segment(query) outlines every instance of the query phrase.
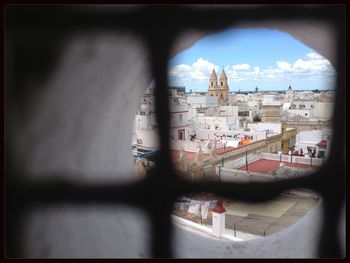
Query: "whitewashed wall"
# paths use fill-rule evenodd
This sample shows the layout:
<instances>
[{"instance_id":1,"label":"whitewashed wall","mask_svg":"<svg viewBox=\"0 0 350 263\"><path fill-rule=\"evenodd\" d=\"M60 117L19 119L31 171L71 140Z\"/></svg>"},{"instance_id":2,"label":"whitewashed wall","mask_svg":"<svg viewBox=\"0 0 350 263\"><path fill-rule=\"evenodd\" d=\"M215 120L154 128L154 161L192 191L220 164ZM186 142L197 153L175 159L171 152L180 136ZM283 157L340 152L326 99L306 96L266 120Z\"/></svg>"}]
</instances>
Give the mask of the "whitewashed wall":
<instances>
[{"instance_id":1,"label":"whitewashed wall","mask_svg":"<svg viewBox=\"0 0 350 263\"><path fill-rule=\"evenodd\" d=\"M314 111L310 109L308 110L292 109L288 109L287 111L290 115L291 117L298 116L298 115L301 116L311 118L316 117L313 114Z\"/></svg>"},{"instance_id":2,"label":"whitewashed wall","mask_svg":"<svg viewBox=\"0 0 350 263\"><path fill-rule=\"evenodd\" d=\"M245 135L249 136L253 136L253 141L262 140L266 138L266 136L265 132L260 132L232 131L221 131L217 130L201 129L197 129L196 132L196 138L199 139L208 139L213 140L215 137L215 133L217 136L221 136L225 135L226 137L229 135L233 136L236 135L240 135L244 136ZM230 138L225 138L228 140L230 140Z\"/></svg>"},{"instance_id":3,"label":"whitewashed wall","mask_svg":"<svg viewBox=\"0 0 350 263\"><path fill-rule=\"evenodd\" d=\"M271 130L275 133L281 133L281 123L264 123L258 122L260 123L248 123L248 128L250 128L254 131L258 131Z\"/></svg>"},{"instance_id":4,"label":"whitewashed wall","mask_svg":"<svg viewBox=\"0 0 350 263\"><path fill-rule=\"evenodd\" d=\"M188 96L187 99L187 103L191 105L194 108L210 107L214 107L218 106L218 97L214 96Z\"/></svg>"},{"instance_id":5,"label":"whitewashed wall","mask_svg":"<svg viewBox=\"0 0 350 263\"><path fill-rule=\"evenodd\" d=\"M326 119L331 119L332 116L334 103L330 102L316 102L314 108L314 116L315 118Z\"/></svg>"},{"instance_id":6,"label":"whitewashed wall","mask_svg":"<svg viewBox=\"0 0 350 263\"><path fill-rule=\"evenodd\" d=\"M148 130L136 130L135 132L136 136L136 139L141 139L142 141L141 145L152 148L156 148L159 147L158 132L156 129L152 130L150 129L146 129Z\"/></svg>"},{"instance_id":7,"label":"whitewashed wall","mask_svg":"<svg viewBox=\"0 0 350 263\"><path fill-rule=\"evenodd\" d=\"M319 143L322 139L323 130L312 130L310 131L302 131L296 134L296 144L300 145L315 144Z\"/></svg>"},{"instance_id":8,"label":"whitewashed wall","mask_svg":"<svg viewBox=\"0 0 350 263\"><path fill-rule=\"evenodd\" d=\"M219 130L228 131L233 130L237 130L239 127L239 119L240 118L231 116L219 117L221 116L213 117L197 115L197 117L193 117L191 121L192 122L192 126L197 129L203 129L216 130L215 128L217 125L218 129Z\"/></svg>"}]
</instances>

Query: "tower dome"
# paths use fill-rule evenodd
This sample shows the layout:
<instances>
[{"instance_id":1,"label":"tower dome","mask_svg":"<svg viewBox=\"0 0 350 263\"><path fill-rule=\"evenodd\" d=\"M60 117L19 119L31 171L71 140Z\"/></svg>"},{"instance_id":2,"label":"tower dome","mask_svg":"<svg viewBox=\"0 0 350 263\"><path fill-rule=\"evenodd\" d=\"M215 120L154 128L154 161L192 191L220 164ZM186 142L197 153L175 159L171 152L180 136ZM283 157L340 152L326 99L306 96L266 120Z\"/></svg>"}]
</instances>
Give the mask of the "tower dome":
<instances>
[{"instance_id":1,"label":"tower dome","mask_svg":"<svg viewBox=\"0 0 350 263\"><path fill-rule=\"evenodd\" d=\"M213 68L211 75L210 76L210 80L217 80L218 79L216 73L214 69Z\"/></svg>"},{"instance_id":2,"label":"tower dome","mask_svg":"<svg viewBox=\"0 0 350 263\"><path fill-rule=\"evenodd\" d=\"M220 76L220 80L227 80L227 77L225 71L223 70Z\"/></svg>"},{"instance_id":3,"label":"tower dome","mask_svg":"<svg viewBox=\"0 0 350 263\"><path fill-rule=\"evenodd\" d=\"M218 80L215 70L213 69L211 74L210 77L209 86L209 90L214 90L216 89ZM213 93L211 93L211 96L213 96Z\"/></svg>"}]
</instances>

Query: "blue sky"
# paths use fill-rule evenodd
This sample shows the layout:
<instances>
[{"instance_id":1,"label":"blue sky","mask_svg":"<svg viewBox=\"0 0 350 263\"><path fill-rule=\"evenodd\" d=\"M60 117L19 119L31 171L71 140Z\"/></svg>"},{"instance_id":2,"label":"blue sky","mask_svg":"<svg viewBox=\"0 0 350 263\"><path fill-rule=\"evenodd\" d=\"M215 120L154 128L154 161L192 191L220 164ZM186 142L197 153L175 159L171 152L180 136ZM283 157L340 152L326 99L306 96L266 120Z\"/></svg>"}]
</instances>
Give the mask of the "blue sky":
<instances>
[{"instance_id":1,"label":"blue sky","mask_svg":"<svg viewBox=\"0 0 350 263\"><path fill-rule=\"evenodd\" d=\"M224 66L229 81L229 87L231 91L249 91L254 90L256 86L262 90L286 90L290 84L294 90L315 89L332 89L335 78L335 72L329 61L307 46L287 33L276 30L266 29L232 29L203 38L188 49L180 53L169 62L169 71L170 85L177 86L185 86L187 91L191 89L196 92L207 91L210 73L214 67L219 77Z\"/></svg>"}]
</instances>

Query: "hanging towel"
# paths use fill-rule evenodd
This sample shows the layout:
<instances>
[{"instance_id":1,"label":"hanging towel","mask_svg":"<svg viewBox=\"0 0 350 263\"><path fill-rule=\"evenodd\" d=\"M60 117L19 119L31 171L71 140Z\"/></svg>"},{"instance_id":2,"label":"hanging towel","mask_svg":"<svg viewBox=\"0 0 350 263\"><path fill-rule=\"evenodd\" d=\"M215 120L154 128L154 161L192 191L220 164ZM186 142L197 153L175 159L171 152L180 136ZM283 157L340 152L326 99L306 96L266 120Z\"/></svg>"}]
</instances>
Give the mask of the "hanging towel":
<instances>
[{"instance_id":1,"label":"hanging towel","mask_svg":"<svg viewBox=\"0 0 350 263\"><path fill-rule=\"evenodd\" d=\"M217 201L218 200L212 200L210 204L210 209L214 209L216 207Z\"/></svg>"},{"instance_id":2,"label":"hanging towel","mask_svg":"<svg viewBox=\"0 0 350 263\"><path fill-rule=\"evenodd\" d=\"M205 201L207 202L201 202L201 213L202 219L206 219L208 215L208 213L209 207L211 202L209 201Z\"/></svg>"},{"instance_id":3,"label":"hanging towel","mask_svg":"<svg viewBox=\"0 0 350 263\"><path fill-rule=\"evenodd\" d=\"M200 206L200 202L195 200L191 200L190 204L189 205L188 212L193 214L198 215L199 213Z\"/></svg>"}]
</instances>

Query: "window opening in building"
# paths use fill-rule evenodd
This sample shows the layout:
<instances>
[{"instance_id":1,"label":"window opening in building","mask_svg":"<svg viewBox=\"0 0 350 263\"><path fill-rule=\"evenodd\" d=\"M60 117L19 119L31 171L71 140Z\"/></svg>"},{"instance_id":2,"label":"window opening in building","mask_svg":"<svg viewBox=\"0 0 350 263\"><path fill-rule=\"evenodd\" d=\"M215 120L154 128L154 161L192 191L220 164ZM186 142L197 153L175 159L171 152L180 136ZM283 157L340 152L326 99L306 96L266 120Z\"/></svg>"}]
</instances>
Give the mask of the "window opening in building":
<instances>
[{"instance_id":1,"label":"window opening in building","mask_svg":"<svg viewBox=\"0 0 350 263\"><path fill-rule=\"evenodd\" d=\"M190 181L231 181L243 182L249 178L265 180L288 178L293 174L299 176L317 170L325 160L317 158L316 145L322 141L322 134L330 132L330 124L325 115L321 117L320 112L315 113L320 117L313 119L307 116L313 116L314 108L310 105L318 105L318 96L312 91L322 83L324 99L333 102L333 88L335 72L329 61L316 52L284 32L261 29L244 29L240 30L231 30L212 36L212 40L200 40L191 48L177 55L170 63L170 72L179 72L170 76L170 83L185 86L186 90L196 87L197 93L187 94L186 100L190 112L194 112L189 119L191 133L198 135L179 150L179 156L184 156L178 164L183 176ZM251 215L261 216L258 211L259 205L235 206L235 200L224 200L224 206L230 209L225 219L230 221L228 231L233 229L233 222L231 216L240 216L234 210L252 207L252 211L241 217L241 224L235 224L236 231L245 231L257 238L275 233L284 228L279 218L288 217L297 212L297 207L304 202L310 202L311 206L304 210L303 215L320 203L319 196L314 192L303 188L292 192L286 192L266 207L264 216L271 219L269 227L263 226L263 221L249 221ZM186 196L175 204L174 211L175 215L197 224L212 227L214 203L208 213L202 218L200 207L219 198L208 194L202 195ZM209 54L214 48L213 43L223 42L228 53L232 51L231 46L247 50L246 54L258 52L253 44L258 42L267 47L269 54L265 60L270 66L262 66L262 58L254 60L247 59L242 52L237 53L233 52L240 63L219 57L207 56L204 52L199 58L192 54L198 54L197 48L205 51ZM319 74L324 71L331 72L332 77L326 78L321 77L314 83L300 69L301 65L308 65L311 74ZM274 41L278 38L299 50L294 56L293 60L281 59L290 52ZM272 213L279 203L286 209L278 216ZM307 145L314 147L314 155L308 155ZM297 78L295 86L289 84L290 78ZM235 32L235 43L230 37L229 32ZM203 107L202 111L194 111L200 103ZM300 114L304 118L303 123L295 116ZM212 97L213 93L217 96L211 102L207 99ZM256 223L261 225L260 230L255 230ZM319 131L317 135L311 131L315 128ZM308 195L308 201L299 197ZM325 68L318 67L317 64L323 64ZM270 88L261 88L257 91L256 86ZM202 80L206 76L207 84ZM221 69L221 64L228 65ZM221 91L226 86L228 91ZM185 171L191 171L187 176ZM297 110L294 102L298 103ZM243 39L239 40L240 33Z\"/></svg>"}]
</instances>

